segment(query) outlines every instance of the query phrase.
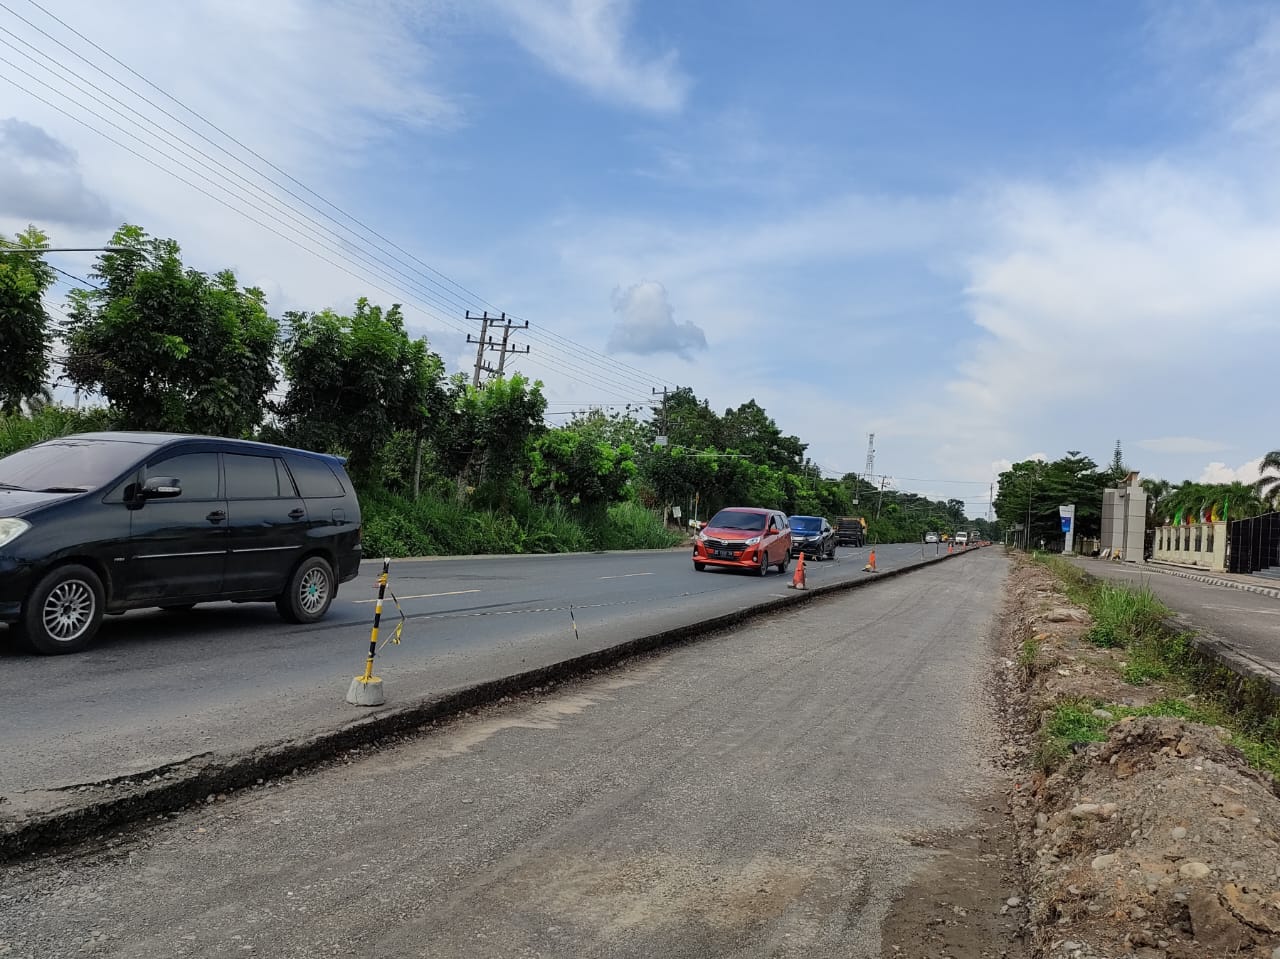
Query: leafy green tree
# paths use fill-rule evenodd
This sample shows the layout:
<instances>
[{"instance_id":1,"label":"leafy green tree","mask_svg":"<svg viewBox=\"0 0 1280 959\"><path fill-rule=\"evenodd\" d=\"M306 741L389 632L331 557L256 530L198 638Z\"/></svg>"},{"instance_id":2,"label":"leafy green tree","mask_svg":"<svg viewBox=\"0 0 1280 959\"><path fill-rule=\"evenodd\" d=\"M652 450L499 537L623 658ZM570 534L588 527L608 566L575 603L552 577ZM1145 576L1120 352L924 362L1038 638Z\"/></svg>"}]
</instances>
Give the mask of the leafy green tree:
<instances>
[{"instance_id":1,"label":"leafy green tree","mask_svg":"<svg viewBox=\"0 0 1280 959\"><path fill-rule=\"evenodd\" d=\"M610 503L621 500L627 484L635 472L634 451L625 443L617 447L605 442L596 441L589 433L568 426L547 431L534 441L531 452L531 486L552 501L579 508L586 513L598 516Z\"/></svg>"},{"instance_id":2,"label":"leafy green tree","mask_svg":"<svg viewBox=\"0 0 1280 959\"><path fill-rule=\"evenodd\" d=\"M471 492L481 505L508 506L526 481L530 470L533 445L546 428L543 421L546 405L541 383L518 375L491 380L482 388L471 387L459 375L453 379L443 428L435 434L437 461L455 478L459 500Z\"/></svg>"},{"instance_id":3,"label":"leafy green tree","mask_svg":"<svg viewBox=\"0 0 1280 959\"><path fill-rule=\"evenodd\" d=\"M47 246L48 238L33 225L10 241L0 237L0 357L0 410L9 413L19 410L29 399L46 396L45 384L48 372L51 323L42 298L54 282L55 272L41 256L25 252L6 252L16 250L30 251Z\"/></svg>"},{"instance_id":4,"label":"leafy green tree","mask_svg":"<svg viewBox=\"0 0 1280 959\"><path fill-rule=\"evenodd\" d=\"M413 438L415 473L422 448L433 427L444 429L448 413L443 360L429 349L425 339L409 339L399 305L384 310L361 297L350 316L329 311L287 314L289 329L280 358L289 386L285 398L278 408L277 432L283 441L302 447L347 455L352 473L363 480L370 478L377 457L398 430Z\"/></svg>"},{"instance_id":5,"label":"leafy green tree","mask_svg":"<svg viewBox=\"0 0 1280 959\"><path fill-rule=\"evenodd\" d=\"M1255 490L1258 496L1266 500L1272 508L1280 508L1280 450L1274 450L1265 454L1260 465L1260 470L1263 475L1255 484Z\"/></svg>"},{"instance_id":6,"label":"leafy green tree","mask_svg":"<svg viewBox=\"0 0 1280 959\"><path fill-rule=\"evenodd\" d=\"M126 248L124 252L101 254L92 274L102 288L72 290L66 368L68 378L81 389L101 392L107 398L121 428L216 434L237 437L250 435L263 420L267 395L277 380L274 361L279 325L267 314L265 296L258 288L240 288L230 269L211 275L183 267L177 242L149 237L140 227L125 225L112 237L112 245Z\"/></svg>"},{"instance_id":7,"label":"leafy green tree","mask_svg":"<svg viewBox=\"0 0 1280 959\"><path fill-rule=\"evenodd\" d=\"M794 436L784 436L774 420L753 399L734 409L727 410L720 420L720 441L725 450L744 454L753 463L784 469L794 469L802 466L806 445Z\"/></svg>"},{"instance_id":8,"label":"leafy green tree","mask_svg":"<svg viewBox=\"0 0 1280 959\"><path fill-rule=\"evenodd\" d=\"M1030 515L1029 541L1035 544L1039 539L1054 540L1061 536L1058 506L1065 504L1076 504L1075 528L1077 537L1100 536L1103 490L1115 482L1113 467L1101 472L1092 459L1070 450L1065 457L1049 462L1031 460L1017 463L999 476L994 506L1003 523L1025 523Z\"/></svg>"}]
</instances>

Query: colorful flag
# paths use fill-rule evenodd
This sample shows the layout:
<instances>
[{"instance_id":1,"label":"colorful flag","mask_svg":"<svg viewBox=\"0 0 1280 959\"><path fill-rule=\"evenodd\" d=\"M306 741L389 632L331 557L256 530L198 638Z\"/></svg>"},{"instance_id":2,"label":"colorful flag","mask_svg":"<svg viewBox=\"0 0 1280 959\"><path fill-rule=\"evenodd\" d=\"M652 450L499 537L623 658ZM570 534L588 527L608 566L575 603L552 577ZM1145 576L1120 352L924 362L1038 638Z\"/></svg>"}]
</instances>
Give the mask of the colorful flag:
<instances>
[{"instance_id":1,"label":"colorful flag","mask_svg":"<svg viewBox=\"0 0 1280 959\"><path fill-rule=\"evenodd\" d=\"M1176 513L1174 519L1174 525L1177 526L1183 525L1183 515L1184 511L1180 508Z\"/></svg>"},{"instance_id":2,"label":"colorful flag","mask_svg":"<svg viewBox=\"0 0 1280 959\"><path fill-rule=\"evenodd\" d=\"M1229 513L1229 497L1224 499L1223 512L1222 517L1223 521L1227 521Z\"/></svg>"},{"instance_id":3,"label":"colorful flag","mask_svg":"<svg viewBox=\"0 0 1280 959\"><path fill-rule=\"evenodd\" d=\"M1207 503L1202 506L1200 513L1201 517L1199 522L1206 523L1210 521L1210 507Z\"/></svg>"},{"instance_id":4,"label":"colorful flag","mask_svg":"<svg viewBox=\"0 0 1280 959\"><path fill-rule=\"evenodd\" d=\"M1211 507L1210 516L1210 521L1215 523L1220 521L1219 503L1214 502Z\"/></svg>"}]
</instances>

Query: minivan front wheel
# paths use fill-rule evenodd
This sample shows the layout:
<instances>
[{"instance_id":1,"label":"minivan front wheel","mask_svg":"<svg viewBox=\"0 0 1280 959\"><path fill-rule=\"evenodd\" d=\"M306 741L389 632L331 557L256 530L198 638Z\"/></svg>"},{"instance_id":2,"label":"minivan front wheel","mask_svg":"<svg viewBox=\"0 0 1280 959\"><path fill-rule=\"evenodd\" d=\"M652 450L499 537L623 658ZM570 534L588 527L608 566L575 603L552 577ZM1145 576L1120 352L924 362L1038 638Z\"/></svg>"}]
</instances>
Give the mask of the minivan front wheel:
<instances>
[{"instance_id":1,"label":"minivan front wheel","mask_svg":"<svg viewBox=\"0 0 1280 959\"><path fill-rule=\"evenodd\" d=\"M284 591L276 601L277 611L287 622L305 624L317 622L325 616L335 594L335 577L331 566L323 557L313 556L303 561L293 572Z\"/></svg>"},{"instance_id":2,"label":"minivan front wheel","mask_svg":"<svg viewBox=\"0 0 1280 959\"><path fill-rule=\"evenodd\" d=\"M101 580L93 570L78 563L55 568L39 581L28 597L17 631L19 638L35 652L47 655L69 654L83 650L95 636L102 619L105 593Z\"/></svg>"}]
</instances>

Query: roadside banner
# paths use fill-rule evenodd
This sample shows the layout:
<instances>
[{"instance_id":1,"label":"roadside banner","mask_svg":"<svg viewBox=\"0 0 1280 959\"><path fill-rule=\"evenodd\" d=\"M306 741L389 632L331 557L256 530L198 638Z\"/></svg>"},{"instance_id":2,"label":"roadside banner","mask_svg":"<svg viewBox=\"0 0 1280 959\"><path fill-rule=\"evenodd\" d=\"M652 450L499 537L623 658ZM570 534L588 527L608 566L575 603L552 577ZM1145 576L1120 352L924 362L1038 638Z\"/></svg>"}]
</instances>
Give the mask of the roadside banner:
<instances>
[{"instance_id":1,"label":"roadside banner","mask_svg":"<svg viewBox=\"0 0 1280 959\"><path fill-rule=\"evenodd\" d=\"M1063 552L1070 554L1073 550L1074 528L1074 522L1076 506L1072 505L1061 505L1059 509L1061 525L1061 529L1064 535L1064 543Z\"/></svg>"}]
</instances>

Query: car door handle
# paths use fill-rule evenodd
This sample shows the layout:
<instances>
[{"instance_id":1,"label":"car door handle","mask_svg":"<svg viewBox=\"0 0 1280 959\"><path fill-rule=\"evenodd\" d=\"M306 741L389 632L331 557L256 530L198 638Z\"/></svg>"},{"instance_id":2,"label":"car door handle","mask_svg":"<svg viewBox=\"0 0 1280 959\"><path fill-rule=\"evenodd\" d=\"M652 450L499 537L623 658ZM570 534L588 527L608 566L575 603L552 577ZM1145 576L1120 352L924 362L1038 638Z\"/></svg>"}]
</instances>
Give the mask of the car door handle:
<instances>
[{"instance_id":1,"label":"car door handle","mask_svg":"<svg viewBox=\"0 0 1280 959\"><path fill-rule=\"evenodd\" d=\"M305 510L301 508L295 508L289 512L288 517L294 520L299 520L305 518L306 514Z\"/></svg>"},{"instance_id":2,"label":"car door handle","mask_svg":"<svg viewBox=\"0 0 1280 959\"><path fill-rule=\"evenodd\" d=\"M219 523L226 519L226 512L222 510L215 510L206 515L207 520L212 523Z\"/></svg>"}]
</instances>

